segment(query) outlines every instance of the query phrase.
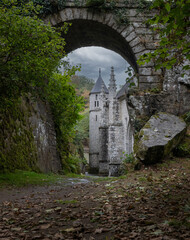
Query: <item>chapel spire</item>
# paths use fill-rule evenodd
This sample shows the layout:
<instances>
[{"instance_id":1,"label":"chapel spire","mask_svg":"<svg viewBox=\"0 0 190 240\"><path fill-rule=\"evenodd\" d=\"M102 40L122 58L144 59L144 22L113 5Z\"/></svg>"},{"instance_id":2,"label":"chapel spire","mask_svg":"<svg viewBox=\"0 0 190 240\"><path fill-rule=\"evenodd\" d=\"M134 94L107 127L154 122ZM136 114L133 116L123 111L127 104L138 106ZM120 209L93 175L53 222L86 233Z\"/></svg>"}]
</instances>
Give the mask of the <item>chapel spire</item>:
<instances>
[{"instance_id":1,"label":"chapel spire","mask_svg":"<svg viewBox=\"0 0 190 240\"><path fill-rule=\"evenodd\" d=\"M102 85L104 85L104 90L107 95L109 93L107 88L102 78L101 73L101 68L99 68L99 76L93 88L90 93L91 94L96 93L94 94L101 93Z\"/></svg>"},{"instance_id":2,"label":"chapel spire","mask_svg":"<svg viewBox=\"0 0 190 240\"><path fill-rule=\"evenodd\" d=\"M111 67L111 71L109 83L109 87L108 88L110 93L116 94L116 90L117 90L115 77L114 72L114 67Z\"/></svg>"}]
</instances>

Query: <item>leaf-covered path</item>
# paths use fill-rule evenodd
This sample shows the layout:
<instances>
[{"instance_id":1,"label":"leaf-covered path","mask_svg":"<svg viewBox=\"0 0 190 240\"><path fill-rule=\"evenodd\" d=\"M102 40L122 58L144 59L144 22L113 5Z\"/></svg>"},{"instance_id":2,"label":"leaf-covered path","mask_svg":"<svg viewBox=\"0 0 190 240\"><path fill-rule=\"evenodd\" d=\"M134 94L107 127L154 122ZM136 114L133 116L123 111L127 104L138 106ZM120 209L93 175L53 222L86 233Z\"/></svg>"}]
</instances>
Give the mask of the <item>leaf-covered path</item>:
<instances>
[{"instance_id":1,"label":"leaf-covered path","mask_svg":"<svg viewBox=\"0 0 190 240\"><path fill-rule=\"evenodd\" d=\"M85 181L77 180L76 184L59 184L43 187L44 186L7 190L0 190L0 239L3 240L21 239L25 240L40 239L46 240L55 239L80 239L87 240L91 239L104 240L109 239L162 240L170 239L174 240L185 239L190 239L190 160L186 159L165 165L160 165L150 169L145 169L134 173L130 173L127 178L101 182L93 181Z\"/></svg>"}]
</instances>

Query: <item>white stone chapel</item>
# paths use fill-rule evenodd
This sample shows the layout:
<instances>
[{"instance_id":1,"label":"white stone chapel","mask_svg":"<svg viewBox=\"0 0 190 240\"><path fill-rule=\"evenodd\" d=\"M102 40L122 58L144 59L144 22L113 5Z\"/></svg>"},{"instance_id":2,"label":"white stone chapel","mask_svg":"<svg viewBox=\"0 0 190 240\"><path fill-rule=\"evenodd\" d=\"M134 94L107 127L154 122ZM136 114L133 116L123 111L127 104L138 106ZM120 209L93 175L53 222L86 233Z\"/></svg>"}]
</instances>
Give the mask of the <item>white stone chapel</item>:
<instances>
[{"instance_id":1,"label":"white stone chapel","mask_svg":"<svg viewBox=\"0 0 190 240\"><path fill-rule=\"evenodd\" d=\"M124 153L130 154L133 150L133 133L129 117L127 103L126 99L127 93L128 88L126 83L117 93L116 79L115 81L114 69L115 68L111 67L111 71L109 83L109 87L107 88L101 76L101 69L99 69L99 76L90 94L89 134L90 143L89 150L89 165L91 173L95 173L100 175L111 176L118 176L120 172L120 166L122 162L122 158Z\"/></svg>"}]
</instances>

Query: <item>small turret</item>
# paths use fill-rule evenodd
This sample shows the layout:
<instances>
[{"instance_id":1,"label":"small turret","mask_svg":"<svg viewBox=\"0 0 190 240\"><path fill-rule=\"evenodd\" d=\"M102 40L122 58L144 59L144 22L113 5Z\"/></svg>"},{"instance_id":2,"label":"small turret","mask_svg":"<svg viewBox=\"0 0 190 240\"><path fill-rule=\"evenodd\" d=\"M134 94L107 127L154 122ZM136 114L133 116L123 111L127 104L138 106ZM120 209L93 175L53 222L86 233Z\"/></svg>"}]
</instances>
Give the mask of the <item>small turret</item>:
<instances>
[{"instance_id":1,"label":"small turret","mask_svg":"<svg viewBox=\"0 0 190 240\"><path fill-rule=\"evenodd\" d=\"M101 69L99 69L99 76L93 88L90 93L90 94L99 93L100 93L102 88L102 83L104 85L104 89L106 94L108 94L109 93L107 88L101 76Z\"/></svg>"}]
</instances>

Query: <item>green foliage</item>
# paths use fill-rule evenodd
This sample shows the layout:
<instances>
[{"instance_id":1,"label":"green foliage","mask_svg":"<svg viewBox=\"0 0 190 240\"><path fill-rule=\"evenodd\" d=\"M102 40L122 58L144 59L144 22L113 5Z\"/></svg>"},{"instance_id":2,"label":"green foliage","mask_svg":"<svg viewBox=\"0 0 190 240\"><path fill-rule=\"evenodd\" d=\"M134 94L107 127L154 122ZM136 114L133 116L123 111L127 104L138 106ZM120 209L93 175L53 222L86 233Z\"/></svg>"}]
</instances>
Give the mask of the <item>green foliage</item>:
<instances>
[{"instance_id":1,"label":"green foliage","mask_svg":"<svg viewBox=\"0 0 190 240\"><path fill-rule=\"evenodd\" d=\"M123 162L127 164L129 163L133 163L135 159L133 153L129 154L123 153Z\"/></svg>"},{"instance_id":2,"label":"green foliage","mask_svg":"<svg viewBox=\"0 0 190 240\"><path fill-rule=\"evenodd\" d=\"M33 133L31 128L27 120L30 115L30 113L26 110L26 106L23 106L23 103L17 102L11 107L6 109L3 114L0 115L1 119L0 124L0 172L5 172L14 171L15 169L30 170L39 170L36 166L37 158L37 152L34 141Z\"/></svg>"},{"instance_id":3,"label":"green foliage","mask_svg":"<svg viewBox=\"0 0 190 240\"><path fill-rule=\"evenodd\" d=\"M144 125L145 125L149 118L148 116L143 115L141 116L136 116L136 118L134 120L134 127L135 133L138 133Z\"/></svg>"},{"instance_id":4,"label":"green foliage","mask_svg":"<svg viewBox=\"0 0 190 240\"><path fill-rule=\"evenodd\" d=\"M53 71L57 66L61 57L63 56L65 42L60 33L49 25L45 25L43 21L38 19L36 15L37 11L31 2L25 5L22 4L18 7L16 0L9 1L5 0L1 0L0 5L0 50L0 107L4 107L5 104L11 104L13 100L18 98L22 95L29 93L38 94L42 93L45 85L45 80L49 79Z\"/></svg>"},{"instance_id":5,"label":"green foliage","mask_svg":"<svg viewBox=\"0 0 190 240\"><path fill-rule=\"evenodd\" d=\"M70 173L79 174L81 173L81 170L82 164L86 165L86 160L81 158L81 157L76 154L77 153L73 154L69 153L70 154L65 155L65 153L62 155L61 156L63 169L63 173L66 174Z\"/></svg>"},{"instance_id":6,"label":"green foliage","mask_svg":"<svg viewBox=\"0 0 190 240\"><path fill-rule=\"evenodd\" d=\"M32 0L32 2L33 2L35 6L40 6L40 10L39 12L40 16L44 16L49 14L56 13L61 10L65 8L66 0L53 0L55 1L49 0Z\"/></svg>"},{"instance_id":7,"label":"green foliage","mask_svg":"<svg viewBox=\"0 0 190 240\"><path fill-rule=\"evenodd\" d=\"M190 111L186 113L183 118L184 118L184 120L189 126L190 124Z\"/></svg>"},{"instance_id":8,"label":"green foliage","mask_svg":"<svg viewBox=\"0 0 190 240\"><path fill-rule=\"evenodd\" d=\"M185 136L185 137L182 141L174 150L174 152L173 150L175 156L180 157L190 157L190 138L189 136Z\"/></svg>"},{"instance_id":9,"label":"green foliage","mask_svg":"<svg viewBox=\"0 0 190 240\"><path fill-rule=\"evenodd\" d=\"M81 117L79 113L83 110L84 104L83 97L77 96L74 88L71 84L70 78L75 72L78 68L72 67L71 69L67 69L64 73L64 76L58 73L54 73L50 79L46 91L47 95L47 99L49 102L51 107L56 129L57 134L58 148L61 158L64 172L65 173L69 172L80 173L80 162L81 162L80 158L74 150L75 148L73 145L71 150L71 144L74 140L75 134L74 127Z\"/></svg>"},{"instance_id":10,"label":"green foliage","mask_svg":"<svg viewBox=\"0 0 190 240\"><path fill-rule=\"evenodd\" d=\"M74 126L80 118L79 112L83 109L83 101L81 97L77 96L74 88L70 82L70 78L78 68L67 69L63 76L54 72L64 54L64 48L65 42L60 32L45 23L37 18L38 11L31 2L24 4L28 1L21 1L11 0L13 1L2 0L0 3L0 29L1 33L0 40L0 109L5 121L1 122L6 130L6 118L9 119L10 111L8 117L6 114L6 108L15 109L15 103L19 97L29 94L33 96L38 96L50 102L52 112L55 124L57 135L59 152L62 159L69 157L68 161L71 161L70 169L78 173L78 161L75 165L71 151L70 144L73 140L74 134ZM18 116L19 110L15 118L10 118L10 122L7 127L12 131L10 143L15 142L9 146L4 146L6 137L7 136L1 135L1 145L6 149L0 151L1 157L0 170L4 170L10 171L17 168L22 169L34 169L36 157L34 149L32 129L21 128L25 123L25 118L22 119L22 123L18 127L15 123L23 113ZM67 29L66 25L60 30L66 32ZM44 1L33 1L41 3ZM17 127L14 133L13 128ZM43 3L47 4L48 0Z\"/></svg>"},{"instance_id":11,"label":"green foliage","mask_svg":"<svg viewBox=\"0 0 190 240\"><path fill-rule=\"evenodd\" d=\"M190 60L190 47L189 49L190 43L189 44L190 24L189 18L190 0L181 0L177 1L169 0L154 0L151 9L157 11L157 14L153 18L148 20L147 23L152 26L154 31L160 36L160 41L157 42L157 48L155 51L142 55L138 61L139 64L143 64L151 61L152 59L155 63L156 69L160 69L162 67L167 69L171 69L173 65L174 66L183 64L183 67L185 70L190 69L190 64L189 66L188 60Z\"/></svg>"},{"instance_id":12,"label":"green foliage","mask_svg":"<svg viewBox=\"0 0 190 240\"><path fill-rule=\"evenodd\" d=\"M105 0L87 0L86 2L86 6L89 7L99 7L105 4Z\"/></svg>"},{"instance_id":13,"label":"green foliage","mask_svg":"<svg viewBox=\"0 0 190 240\"><path fill-rule=\"evenodd\" d=\"M73 85L74 85L76 89L80 89L80 91L82 91L86 89L90 91L91 91L92 87L93 89L94 84L95 84L93 79L89 79L88 77L84 76L79 76L75 75L71 77L71 81Z\"/></svg>"},{"instance_id":14,"label":"green foliage","mask_svg":"<svg viewBox=\"0 0 190 240\"><path fill-rule=\"evenodd\" d=\"M136 74L131 66L129 66L125 72L127 74L126 83L128 83L128 87L130 88L134 86L135 86L134 79L136 76L137 78L137 74Z\"/></svg>"},{"instance_id":15,"label":"green foliage","mask_svg":"<svg viewBox=\"0 0 190 240\"><path fill-rule=\"evenodd\" d=\"M31 185L44 185L50 183L54 183L61 180L65 180L64 179L62 176L53 174L46 174L38 173L27 171L16 170L14 173L6 173L0 174L0 187L8 186L12 186L21 187Z\"/></svg>"},{"instance_id":16,"label":"green foliage","mask_svg":"<svg viewBox=\"0 0 190 240\"><path fill-rule=\"evenodd\" d=\"M83 143L81 144L88 145L89 133L89 112L85 112L82 116L83 118L79 121L75 127L76 132L75 141L76 144L80 144L81 141Z\"/></svg>"},{"instance_id":17,"label":"green foliage","mask_svg":"<svg viewBox=\"0 0 190 240\"><path fill-rule=\"evenodd\" d=\"M123 155L121 159L122 161L121 168L120 170L121 174L127 174L130 169L133 169L135 164L136 160L133 154L134 153L128 154L124 152L123 151Z\"/></svg>"},{"instance_id":18,"label":"green foliage","mask_svg":"<svg viewBox=\"0 0 190 240\"><path fill-rule=\"evenodd\" d=\"M160 93L161 89L154 87L156 88L151 88L150 91L152 93Z\"/></svg>"},{"instance_id":19,"label":"green foliage","mask_svg":"<svg viewBox=\"0 0 190 240\"><path fill-rule=\"evenodd\" d=\"M84 105L83 98L79 96L77 96L74 88L70 83L70 76L76 72L77 68L73 67L72 69L69 69L64 72L64 76L58 73L54 73L52 77L50 77L46 91L47 91L47 99L50 103L55 123L59 130L62 134L69 134L72 128L80 118L81 118L79 114L83 109Z\"/></svg>"}]
</instances>

